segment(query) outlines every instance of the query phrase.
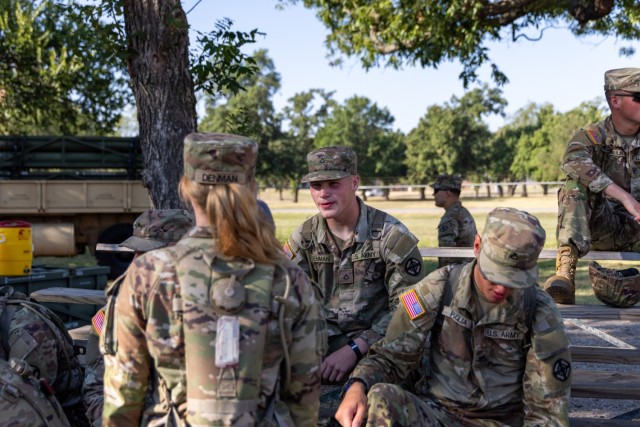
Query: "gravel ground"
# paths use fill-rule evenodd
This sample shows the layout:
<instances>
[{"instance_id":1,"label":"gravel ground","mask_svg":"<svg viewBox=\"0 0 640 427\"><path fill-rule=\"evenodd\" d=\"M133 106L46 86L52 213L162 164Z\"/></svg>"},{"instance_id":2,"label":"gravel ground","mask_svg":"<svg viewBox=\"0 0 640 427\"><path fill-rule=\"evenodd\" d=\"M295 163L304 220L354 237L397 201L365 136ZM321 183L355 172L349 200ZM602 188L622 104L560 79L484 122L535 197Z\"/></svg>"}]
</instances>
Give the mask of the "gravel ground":
<instances>
[{"instance_id":1,"label":"gravel ground","mask_svg":"<svg viewBox=\"0 0 640 427\"><path fill-rule=\"evenodd\" d=\"M570 406L570 417L577 417L602 418L610 419L640 408L640 401L635 400L602 399L588 398L572 398ZM582 320L585 324L606 333L635 347L640 347L640 325L631 321L613 320L604 321L598 320ZM613 347L612 344L584 330L565 322L567 334L572 345ZM574 362L573 369L586 369L619 372L640 372L640 365L631 365L609 364ZM640 419L639 415L631 419Z\"/></svg>"}]
</instances>

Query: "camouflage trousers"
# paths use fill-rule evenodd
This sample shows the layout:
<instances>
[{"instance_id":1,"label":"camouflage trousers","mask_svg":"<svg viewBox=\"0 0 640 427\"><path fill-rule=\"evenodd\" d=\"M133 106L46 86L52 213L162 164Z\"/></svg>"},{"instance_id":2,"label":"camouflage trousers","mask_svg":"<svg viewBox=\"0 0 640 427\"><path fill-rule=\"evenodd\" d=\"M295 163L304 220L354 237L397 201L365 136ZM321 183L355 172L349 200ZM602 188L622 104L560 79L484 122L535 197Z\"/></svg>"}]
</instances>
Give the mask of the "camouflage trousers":
<instances>
[{"instance_id":1,"label":"camouflage trousers","mask_svg":"<svg viewBox=\"0 0 640 427\"><path fill-rule=\"evenodd\" d=\"M592 193L588 188L568 178L564 185L558 192L558 220L556 232L558 246L573 246L577 248L580 257L584 256L590 249L599 250L611 250L640 252L640 226L626 210L622 204L601 194Z\"/></svg>"},{"instance_id":2,"label":"camouflage trousers","mask_svg":"<svg viewBox=\"0 0 640 427\"><path fill-rule=\"evenodd\" d=\"M451 413L432 401L418 396L407 391L398 385L384 383L380 383L373 386L368 394L368 407L366 427L392 427L415 426L446 427L500 427L508 424L487 419L473 418L464 418ZM521 418L519 424L523 424ZM516 420L521 417L515 416Z\"/></svg>"}]
</instances>

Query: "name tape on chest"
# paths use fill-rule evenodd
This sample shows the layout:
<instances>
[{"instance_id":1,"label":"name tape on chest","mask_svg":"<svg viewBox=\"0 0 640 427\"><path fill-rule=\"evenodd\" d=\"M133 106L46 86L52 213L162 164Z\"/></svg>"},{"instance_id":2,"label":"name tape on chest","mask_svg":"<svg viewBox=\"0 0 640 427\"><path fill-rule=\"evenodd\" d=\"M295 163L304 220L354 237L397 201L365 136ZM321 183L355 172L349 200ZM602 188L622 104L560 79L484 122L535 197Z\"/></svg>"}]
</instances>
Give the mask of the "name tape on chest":
<instances>
[{"instance_id":1,"label":"name tape on chest","mask_svg":"<svg viewBox=\"0 0 640 427\"><path fill-rule=\"evenodd\" d=\"M451 307L444 307L442 311L443 315L451 319L459 325L467 329L471 330L474 326L474 322L461 314L452 310Z\"/></svg>"},{"instance_id":2,"label":"name tape on chest","mask_svg":"<svg viewBox=\"0 0 640 427\"><path fill-rule=\"evenodd\" d=\"M419 300L415 288L405 293L400 296L400 300L404 307L411 320L413 320L427 313L423 306Z\"/></svg>"},{"instance_id":3,"label":"name tape on chest","mask_svg":"<svg viewBox=\"0 0 640 427\"><path fill-rule=\"evenodd\" d=\"M333 263L334 261L333 255L329 254L325 254L327 255L312 255L311 258L312 262L317 263Z\"/></svg>"},{"instance_id":4,"label":"name tape on chest","mask_svg":"<svg viewBox=\"0 0 640 427\"><path fill-rule=\"evenodd\" d=\"M351 256L351 258L353 262L358 261L365 259L375 259L380 258L380 251L363 251L355 253Z\"/></svg>"},{"instance_id":5,"label":"name tape on chest","mask_svg":"<svg viewBox=\"0 0 640 427\"><path fill-rule=\"evenodd\" d=\"M484 331L484 336L490 338L510 340L524 340L524 333L516 330L501 330L486 328Z\"/></svg>"}]
</instances>

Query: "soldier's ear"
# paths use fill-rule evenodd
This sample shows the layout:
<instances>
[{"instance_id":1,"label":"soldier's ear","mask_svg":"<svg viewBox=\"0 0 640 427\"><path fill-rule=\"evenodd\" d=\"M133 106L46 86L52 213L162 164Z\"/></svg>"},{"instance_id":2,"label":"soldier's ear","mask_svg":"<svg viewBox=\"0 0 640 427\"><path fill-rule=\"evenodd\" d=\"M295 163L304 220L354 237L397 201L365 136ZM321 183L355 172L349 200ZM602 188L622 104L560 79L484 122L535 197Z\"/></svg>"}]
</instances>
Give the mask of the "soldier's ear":
<instances>
[{"instance_id":1,"label":"soldier's ear","mask_svg":"<svg viewBox=\"0 0 640 427\"><path fill-rule=\"evenodd\" d=\"M474 248L474 255L477 257L479 254L481 249L482 243L481 236L478 234L477 233L474 239L473 250Z\"/></svg>"},{"instance_id":2,"label":"soldier's ear","mask_svg":"<svg viewBox=\"0 0 640 427\"><path fill-rule=\"evenodd\" d=\"M355 175L354 177L353 175L352 187L353 185L353 191L356 191L358 189L359 183L359 176Z\"/></svg>"}]
</instances>

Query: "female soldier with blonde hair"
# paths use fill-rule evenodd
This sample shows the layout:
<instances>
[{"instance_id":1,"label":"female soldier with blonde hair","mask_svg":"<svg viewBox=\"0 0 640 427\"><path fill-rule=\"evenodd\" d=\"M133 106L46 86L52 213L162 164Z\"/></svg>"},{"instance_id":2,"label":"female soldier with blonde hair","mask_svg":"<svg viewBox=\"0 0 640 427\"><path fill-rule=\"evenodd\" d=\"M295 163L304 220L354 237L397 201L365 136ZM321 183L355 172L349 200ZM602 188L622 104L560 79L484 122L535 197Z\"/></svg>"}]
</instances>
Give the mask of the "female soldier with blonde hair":
<instances>
[{"instance_id":1,"label":"female soldier with blonde hair","mask_svg":"<svg viewBox=\"0 0 640 427\"><path fill-rule=\"evenodd\" d=\"M318 303L307 276L285 258L273 230L259 210L251 186L254 180L258 144L241 136L222 134L190 134L184 140L184 175L180 183L180 194L194 209L196 226L174 246L147 253L135 260L128 272L116 304L116 326L117 350L114 356L106 356L104 425L173 425L214 426L251 425L316 426L318 412L321 321Z\"/></svg>"}]
</instances>

